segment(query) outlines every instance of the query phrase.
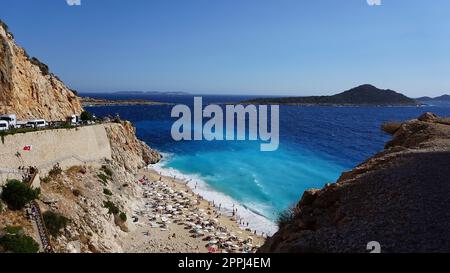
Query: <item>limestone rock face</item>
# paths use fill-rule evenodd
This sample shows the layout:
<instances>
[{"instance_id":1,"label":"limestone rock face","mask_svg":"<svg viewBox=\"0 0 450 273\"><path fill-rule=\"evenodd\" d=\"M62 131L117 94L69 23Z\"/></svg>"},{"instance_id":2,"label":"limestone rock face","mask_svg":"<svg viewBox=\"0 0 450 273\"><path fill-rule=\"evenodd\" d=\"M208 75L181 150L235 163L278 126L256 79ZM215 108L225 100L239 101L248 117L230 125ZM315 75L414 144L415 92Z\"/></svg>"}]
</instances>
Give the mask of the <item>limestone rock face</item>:
<instances>
[{"instance_id":1,"label":"limestone rock face","mask_svg":"<svg viewBox=\"0 0 450 273\"><path fill-rule=\"evenodd\" d=\"M323 189L307 191L295 209L292 221L282 226L278 232L261 247L260 252L369 252L366 245L373 240L380 243L382 252L450 252L450 170L448 166L450 161L450 119L439 117L429 112L417 119L404 122L396 130L392 130L393 139L387 143L386 148L349 172L343 173L336 183L327 185Z\"/></svg>"},{"instance_id":2,"label":"limestone rock face","mask_svg":"<svg viewBox=\"0 0 450 273\"><path fill-rule=\"evenodd\" d=\"M105 125L106 132L110 141L112 154L112 158L128 170L133 172L142 167L159 162L161 159L161 155L143 142L137 139L135 133L135 129L129 121L121 121L120 125L114 124Z\"/></svg>"},{"instance_id":3,"label":"limestone rock face","mask_svg":"<svg viewBox=\"0 0 450 273\"><path fill-rule=\"evenodd\" d=\"M23 48L19 47L15 42L11 34L6 31L2 25L0 25L0 114L16 114L18 119L23 119L42 118L48 120L65 120L67 116L82 113L82 107L78 97L53 74L46 72L45 65L39 66L36 60L32 61L28 56Z\"/></svg>"}]
</instances>

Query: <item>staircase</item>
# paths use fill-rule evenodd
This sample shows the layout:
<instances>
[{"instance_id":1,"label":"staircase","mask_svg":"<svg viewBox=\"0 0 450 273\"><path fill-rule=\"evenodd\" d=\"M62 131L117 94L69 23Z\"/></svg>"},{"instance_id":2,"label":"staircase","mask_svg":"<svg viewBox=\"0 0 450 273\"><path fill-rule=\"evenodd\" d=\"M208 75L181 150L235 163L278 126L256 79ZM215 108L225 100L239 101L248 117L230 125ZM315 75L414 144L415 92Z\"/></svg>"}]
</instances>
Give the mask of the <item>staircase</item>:
<instances>
[{"instance_id":1,"label":"staircase","mask_svg":"<svg viewBox=\"0 0 450 273\"><path fill-rule=\"evenodd\" d=\"M37 228L40 241L42 246L45 253L54 253L52 245L51 247L50 237L48 232L45 226L45 223L38 203L34 200L33 199L30 204L32 216ZM30 178L27 184L30 188L39 173L37 169L36 168Z\"/></svg>"},{"instance_id":2,"label":"staircase","mask_svg":"<svg viewBox=\"0 0 450 273\"><path fill-rule=\"evenodd\" d=\"M30 205L31 205L32 216L34 221L35 221L38 231L39 237L41 241L42 246L45 253L54 253L53 249L51 245L50 238L47 230L45 226L44 220L39 206L37 202L36 201L32 201Z\"/></svg>"}]
</instances>

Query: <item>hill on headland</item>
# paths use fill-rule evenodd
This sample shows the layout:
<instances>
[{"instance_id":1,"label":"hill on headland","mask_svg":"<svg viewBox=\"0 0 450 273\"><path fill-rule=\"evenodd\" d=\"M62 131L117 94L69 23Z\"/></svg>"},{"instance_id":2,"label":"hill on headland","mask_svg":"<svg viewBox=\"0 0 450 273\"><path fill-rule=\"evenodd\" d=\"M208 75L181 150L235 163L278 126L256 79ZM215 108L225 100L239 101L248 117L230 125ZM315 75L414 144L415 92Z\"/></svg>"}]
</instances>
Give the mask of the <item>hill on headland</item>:
<instances>
[{"instance_id":1,"label":"hill on headland","mask_svg":"<svg viewBox=\"0 0 450 273\"><path fill-rule=\"evenodd\" d=\"M416 100L409 98L402 94L389 89L380 89L372 85L365 84L332 96L317 96L295 97L262 98L245 101L245 103L270 104L283 104L306 105L378 105L393 106L397 105L406 106L420 104Z\"/></svg>"},{"instance_id":2,"label":"hill on headland","mask_svg":"<svg viewBox=\"0 0 450 273\"><path fill-rule=\"evenodd\" d=\"M116 91L118 92L113 92L113 94L120 95L149 95L168 96L174 96L189 95L189 93L180 91L169 91L165 92L161 91Z\"/></svg>"},{"instance_id":3,"label":"hill on headland","mask_svg":"<svg viewBox=\"0 0 450 273\"><path fill-rule=\"evenodd\" d=\"M415 99L418 101L426 104L431 103L450 103L450 95L445 95L447 94L440 96L432 98L433 97L422 97Z\"/></svg>"}]
</instances>

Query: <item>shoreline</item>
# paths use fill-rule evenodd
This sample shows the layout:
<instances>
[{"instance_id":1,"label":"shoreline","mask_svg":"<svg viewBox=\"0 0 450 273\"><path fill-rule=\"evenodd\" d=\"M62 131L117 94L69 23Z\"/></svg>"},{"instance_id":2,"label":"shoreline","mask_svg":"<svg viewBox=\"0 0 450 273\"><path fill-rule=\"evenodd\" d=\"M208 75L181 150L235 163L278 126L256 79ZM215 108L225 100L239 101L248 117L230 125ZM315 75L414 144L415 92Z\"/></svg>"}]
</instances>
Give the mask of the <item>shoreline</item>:
<instances>
[{"instance_id":1,"label":"shoreline","mask_svg":"<svg viewBox=\"0 0 450 273\"><path fill-rule=\"evenodd\" d=\"M178 170L171 167L166 167L164 160L168 156L163 156L163 160L163 161L150 166L153 170L157 171L160 175L166 176L171 178L175 178L183 183L193 192L210 202L221 206L222 211L232 217L233 210L236 209L237 213L237 221L236 223L243 228L249 228L258 234L270 236L274 234L278 229L276 222L272 221L259 212L235 200L231 197L219 191L212 189L202 178L195 175L185 174ZM241 219L242 224L238 223Z\"/></svg>"},{"instance_id":2,"label":"shoreline","mask_svg":"<svg viewBox=\"0 0 450 273\"><path fill-rule=\"evenodd\" d=\"M117 106L143 106L148 105L152 106L159 105L173 105L173 103L160 102L141 99L124 99L120 100L104 99L100 99L88 97L81 97L81 103L83 107L96 107Z\"/></svg>"},{"instance_id":3,"label":"shoreline","mask_svg":"<svg viewBox=\"0 0 450 273\"><path fill-rule=\"evenodd\" d=\"M159 252L188 253L227 252L236 253L253 253L264 243L266 238L239 225L234 218L224 211L214 207L212 203L199 196L187 185L186 181L160 174L153 166L149 166L139 171L138 181L143 191L143 200L144 205L134 209L133 218L139 218L134 230L127 235L123 242L124 252L153 253ZM191 201L187 203L178 203L180 197ZM179 205L182 209L175 210ZM170 210L174 210L173 214Z\"/></svg>"}]
</instances>

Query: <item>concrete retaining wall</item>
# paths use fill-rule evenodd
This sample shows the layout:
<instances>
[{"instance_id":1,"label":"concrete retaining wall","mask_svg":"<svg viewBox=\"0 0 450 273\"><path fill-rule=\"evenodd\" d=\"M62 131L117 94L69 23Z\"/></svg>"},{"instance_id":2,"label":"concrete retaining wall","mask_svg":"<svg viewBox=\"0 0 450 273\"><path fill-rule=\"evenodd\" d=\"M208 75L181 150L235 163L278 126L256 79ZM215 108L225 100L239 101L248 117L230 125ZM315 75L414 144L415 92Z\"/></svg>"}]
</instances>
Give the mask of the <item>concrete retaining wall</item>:
<instances>
[{"instance_id":1,"label":"concrete retaining wall","mask_svg":"<svg viewBox=\"0 0 450 273\"><path fill-rule=\"evenodd\" d=\"M21 166L36 166L43 173L49 170L58 162L63 169L74 165L95 164L104 159L111 159L111 150L110 143L103 124L72 129L68 129L46 130L21 134L9 135L4 138L4 143L0 142L0 184L11 178L21 178L22 174L16 170ZM31 151L24 151L25 145L32 145Z\"/></svg>"}]
</instances>

